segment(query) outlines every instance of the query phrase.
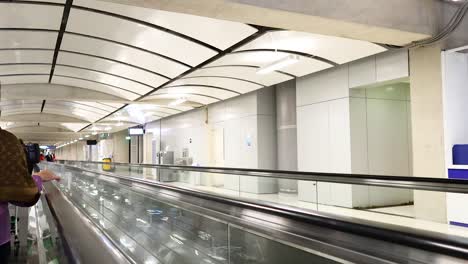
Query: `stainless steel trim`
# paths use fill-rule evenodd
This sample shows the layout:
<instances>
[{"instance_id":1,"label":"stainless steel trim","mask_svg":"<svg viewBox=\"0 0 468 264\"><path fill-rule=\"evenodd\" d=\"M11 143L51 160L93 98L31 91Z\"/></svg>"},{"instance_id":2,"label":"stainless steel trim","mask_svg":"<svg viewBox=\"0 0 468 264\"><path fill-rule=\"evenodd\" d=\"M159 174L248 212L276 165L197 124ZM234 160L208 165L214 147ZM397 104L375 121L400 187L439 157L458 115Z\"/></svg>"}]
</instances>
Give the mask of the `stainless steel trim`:
<instances>
[{"instance_id":1,"label":"stainless steel trim","mask_svg":"<svg viewBox=\"0 0 468 264\"><path fill-rule=\"evenodd\" d=\"M48 203L59 225L61 232L69 247L73 257L77 263L122 263L127 264L132 262L123 255L113 243L88 219L71 203L53 183L46 183L44 186Z\"/></svg>"}]
</instances>

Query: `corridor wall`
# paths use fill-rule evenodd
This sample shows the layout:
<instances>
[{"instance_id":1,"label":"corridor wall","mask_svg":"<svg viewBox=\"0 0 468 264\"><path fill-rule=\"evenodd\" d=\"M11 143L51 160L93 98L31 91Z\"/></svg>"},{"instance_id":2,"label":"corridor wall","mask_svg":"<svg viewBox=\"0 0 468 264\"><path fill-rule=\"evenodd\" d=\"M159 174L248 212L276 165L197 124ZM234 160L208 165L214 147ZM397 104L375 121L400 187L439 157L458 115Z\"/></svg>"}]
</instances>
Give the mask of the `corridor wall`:
<instances>
[{"instance_id":1,"label":"corridor wall","mask_svg":"<svg viewBox=\"0 0 468 264\"><path fill-rule=\"evenodd\" d=\"M297 119L298 141L298 169L304 171L398 175L411 175L411 160L409 116L409 85L402 81L409 76L407 51L374 56L312 75L297 79ZM299 200L348 207L368 207L401 204L412 202L412 193L406 190L386 189L358 185L306 182L300 181L299 186Z\"/></svg>"},{"instance_id":2,"label":"corridor wall","mask_svg":"<svg viewBox=\"0 0 468 264\"><path fill-rule=\"evenodd\" d=\"M185 151L191 157L194 165L205 166L218 166L244 168L253 168L276 169L276 161L275 96L273 88L266 88L211 105L204 108L191 111L159 120L146 125L146 131L153 134L153 141L160 142L160 152L170 151L174 152L174 163L181 162ZM194 182L192 177L188 183L212 186L223 186L227 189L255 193L272 193L277 191L277 180L253 177L240 177L235 175L223 176L221 181L220 175L205 175Z\"/></svg>"},{"instance_id":3,"label":"corridor wall","mask_svg":"<svg viewBox=\"0 0 468 264\"><path fill-rule=\"evenodd\" d=\"M452 148L456 144L463 145L468 144L468 106L467 102L468 96L468 91L467 87L468 79L468 54L451 51L445 51L442 55L443 66L444 122L445 158L446 168L446 172L450 171L447 177L452 178L468 179L468 165L454 165ZM447 217L450 224L467 227L468 225L468 210L466 206L466 202L468 198L468 194L459 194L447 193Z\"/></svg>"}]
</instances>

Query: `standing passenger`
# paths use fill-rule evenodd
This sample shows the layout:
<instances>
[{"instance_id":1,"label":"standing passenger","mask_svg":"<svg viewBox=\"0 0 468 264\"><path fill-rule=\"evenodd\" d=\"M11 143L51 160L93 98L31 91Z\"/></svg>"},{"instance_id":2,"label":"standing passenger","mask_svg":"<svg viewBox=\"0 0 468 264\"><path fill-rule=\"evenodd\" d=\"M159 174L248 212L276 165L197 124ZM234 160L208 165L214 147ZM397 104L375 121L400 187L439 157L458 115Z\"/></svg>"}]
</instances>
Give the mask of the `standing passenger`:
<instances>
[{"instance_id":1,"label":"standing passenger","mask_svg":"<svg viewBox=\"0 0 468 264\"><path fill-rule=\"evenodd\" d=\"M10 203L14 205L25 207L33 206L40 198L43 182L61 179L51 172L46 170L41 171L33 175L29 174L27 160L23 146L17 138L12 134L0 128L0 154L0 263L3 264L7 263L10 255L10 219L8 205Z\"/></svg>"}]
</instances>

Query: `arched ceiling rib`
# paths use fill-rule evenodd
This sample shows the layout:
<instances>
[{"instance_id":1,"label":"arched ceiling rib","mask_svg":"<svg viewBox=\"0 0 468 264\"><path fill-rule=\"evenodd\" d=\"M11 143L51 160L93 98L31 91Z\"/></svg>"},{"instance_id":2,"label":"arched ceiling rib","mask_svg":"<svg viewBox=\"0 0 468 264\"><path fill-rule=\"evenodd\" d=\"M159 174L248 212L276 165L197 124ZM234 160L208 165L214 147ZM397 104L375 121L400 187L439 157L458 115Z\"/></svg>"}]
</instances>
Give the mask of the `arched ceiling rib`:
<instances>
[{"instance_id":1,"label":"arched ceiling rib","mask_svg":"<svg viewBox=\"0 0 468 264\"><path fill-rule=\"evenodd\" d=\"M223 100L364 57L384 51L382 46L367 42L315 34L272 29L190 15L116 4L97 0L81 0L13 1L0 2L0 77L3 98L1 104L0 118L23 118L24 114L49 116L53 114L66 115L86 122L62 122L73 124L73 131L77 128L89 131L90 123L122 122L143 123ZM292 55L299 57L296 63L264 75L256 73L259 69ZM11 99L23 99L36 98L34 102L19 102ZM181 101L181 105L173 105L177 101Z\"/></svg>"}]
</instances>

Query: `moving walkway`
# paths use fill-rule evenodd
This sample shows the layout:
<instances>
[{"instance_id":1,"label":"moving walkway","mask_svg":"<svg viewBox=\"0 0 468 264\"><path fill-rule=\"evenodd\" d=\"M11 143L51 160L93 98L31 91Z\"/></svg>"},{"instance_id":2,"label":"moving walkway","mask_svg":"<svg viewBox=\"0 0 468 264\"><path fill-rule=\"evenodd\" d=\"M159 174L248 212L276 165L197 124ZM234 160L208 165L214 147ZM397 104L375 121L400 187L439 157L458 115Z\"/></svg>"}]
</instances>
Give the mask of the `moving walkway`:
<instances>
[{"instance_id":1,"label":"moving walkway","mask_svg":"<svg viewBox=\"0 0 468 264\"><path fill-rule=\"evenodd\" d=\"M284 178L305 181L318 181L443 192L468 193L468 183L458 180L362 175L328 174L257 170L156 165L106 164L102 163L63 161L59 163L44 163L40 165L54 171L62 177L62 182L45 184L45 197L66 248L67 259L72 263L281 263L465 263L468 258L468 238L337 215L261 200L226 194L205 191L195 188L207 174L217 177L232 175L243 177ZM172 180L168 182L162 181L171 172L178 172L188 184L178 185ZM187 176L194 177L196 180L187 180Z\"/></svg>"}]
</instances>

